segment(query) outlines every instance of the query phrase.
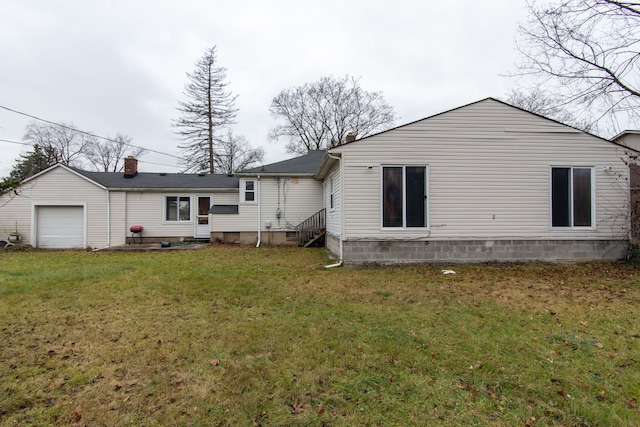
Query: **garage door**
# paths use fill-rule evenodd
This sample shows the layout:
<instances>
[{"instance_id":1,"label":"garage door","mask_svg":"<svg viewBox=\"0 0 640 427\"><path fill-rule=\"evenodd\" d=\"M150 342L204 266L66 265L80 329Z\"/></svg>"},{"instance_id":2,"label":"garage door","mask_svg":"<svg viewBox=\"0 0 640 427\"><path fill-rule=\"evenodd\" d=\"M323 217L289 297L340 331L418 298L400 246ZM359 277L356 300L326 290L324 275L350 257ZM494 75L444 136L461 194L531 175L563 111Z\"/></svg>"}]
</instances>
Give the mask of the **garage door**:
<instances>
[{"instance_id":1,"label":"garage door","mask_svg":"<svg viewBox=\"0 0 640 427\"><path fill-rule=\"evenodd\" d=\"M70 248L81 248L85 246L84 237L84 217L83 206L39 206L37 216L37 246L41 248L53 248L57 249Z\"/></svg>"}]
</instances>

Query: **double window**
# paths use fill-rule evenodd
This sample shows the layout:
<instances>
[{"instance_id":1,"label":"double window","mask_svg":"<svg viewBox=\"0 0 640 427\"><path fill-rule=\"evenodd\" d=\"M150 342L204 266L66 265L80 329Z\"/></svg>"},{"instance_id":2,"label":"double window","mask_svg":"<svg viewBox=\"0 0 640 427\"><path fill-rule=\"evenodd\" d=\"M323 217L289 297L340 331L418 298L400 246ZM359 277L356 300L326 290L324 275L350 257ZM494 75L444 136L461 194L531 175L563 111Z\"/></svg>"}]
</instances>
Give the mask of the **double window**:
<instances>
[{"instance_id":1,"label":"double window","mask_svg":"<svg viewBox=\"0 0 640 427\"><path fill-rule=\"evenodd\" d=\"M382 171L382 224L384 228L390 227L403 228L424 228L428 226L428 171L427 166L383 166Z\"/></svg>"},{"instance_id":2,"label":"double window","mask_svg":"<svg viewBox=\"0 0 640 427\"><path fill-rule=\"evenodd\" d=\"M165 196L165 214L164 218L166 222L181 221L191 221L191 200L190 196Z\"/></svg>"},{"instance_id":3,"label":"double window","mask_svg":"<svg viewBox=\"0 0 640 427\"><path fill-rule=\"evenodd\" d=\"M593 200L594 202L593 168L587 167L551 167L551 223L552 227L592 227L594 224Z\"/></svg>"}]
</instances>

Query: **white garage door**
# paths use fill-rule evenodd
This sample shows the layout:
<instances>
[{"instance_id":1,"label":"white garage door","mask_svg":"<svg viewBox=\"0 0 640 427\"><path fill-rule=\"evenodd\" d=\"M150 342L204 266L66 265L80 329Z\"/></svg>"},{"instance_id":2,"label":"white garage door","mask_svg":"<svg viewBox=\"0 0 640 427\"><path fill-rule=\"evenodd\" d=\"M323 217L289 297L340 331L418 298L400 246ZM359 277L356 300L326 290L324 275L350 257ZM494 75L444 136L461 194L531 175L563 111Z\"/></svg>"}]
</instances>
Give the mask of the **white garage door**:
<instances>
[{"instance_id":1,"label":"white garage door","mask_svg":"<svg viewBox=\"0 0 640 427\"><path fill-rule=\"evenodd\" d=\"M37 215L38 219L37 224L37 246L41 248L53 248L57 249L68 248L82 248L84 245L84 217L83 206L39 206Z\"/></svg>"}]
</instances>

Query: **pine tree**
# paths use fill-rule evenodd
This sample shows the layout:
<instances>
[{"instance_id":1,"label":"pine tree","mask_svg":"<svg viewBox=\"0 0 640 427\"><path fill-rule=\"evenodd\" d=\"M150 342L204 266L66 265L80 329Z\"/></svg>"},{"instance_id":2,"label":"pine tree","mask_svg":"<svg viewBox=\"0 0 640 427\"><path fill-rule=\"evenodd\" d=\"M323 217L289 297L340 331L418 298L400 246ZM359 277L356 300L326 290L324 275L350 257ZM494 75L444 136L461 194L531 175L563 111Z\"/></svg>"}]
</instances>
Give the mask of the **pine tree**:
<instances>
[{"instance_id":1,"label":"pine tree","mask_svg":"<svg viewBox=\"0 0 640 427\"><path fill-rule=\"evenodd\" d=\"M182 113L181 117L174 121L175 132L183 142L178 146L182 154L182 163L185 167L185 171L196 171L207 170L211 173L215 173L216 157L215 146L222 129L233 123L237 112L235 105L236 96L227 89L226 76L226 69L217 65L216 46L205 50L204 55L197 61L193 73L187 73L188 80L184 93L189 100L185 102L179 101L178 110Z\"/></svg>"}]
</instances>

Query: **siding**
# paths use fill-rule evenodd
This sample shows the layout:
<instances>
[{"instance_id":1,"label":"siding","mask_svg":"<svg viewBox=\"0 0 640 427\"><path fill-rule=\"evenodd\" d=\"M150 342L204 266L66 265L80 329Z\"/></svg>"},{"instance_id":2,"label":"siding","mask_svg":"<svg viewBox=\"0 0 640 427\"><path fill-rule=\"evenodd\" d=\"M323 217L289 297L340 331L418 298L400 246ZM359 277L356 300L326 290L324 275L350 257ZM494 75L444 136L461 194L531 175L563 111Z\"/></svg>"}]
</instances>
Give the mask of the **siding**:
<instances>
[{"instance_id":1,"label":"siding","mask_svg":"<svg viewBox=\"0 0 640 427\"><path fill-rule=\"evenodd\" d=\"M217 200L218 195L207 192L194 193L190 192L141 192L131 191L126 193L126 224L123 231L126 236L130 235L129 231L129 227L133 225L140 225L144 226L143 237L164 237L168 238L189 237L194 236L197 210L196 204L198 195L213 197L213 203L218 203ZM191 221L169 222L164 222L164 209L163 200L166 195L187 196L191 196Z\"/></svg>"},{"instance_id":2,"label":"siding","mask_svg":"<svg viewBox=\"0 0 640 427\"><path fill-rule=\"evenodd\" d=\"M5 239L9 232L15 232L16 224L23 243L35 244L35 224L32 228L34 206L49 205L86 205L87 245L94 248L100 248L108 246L107 219L107 191L62 167L56 167L24 183L20 190L20 195L11 199L6 195L0 199L0 205L4 205L0 210L0 239Z\"/></svg>"},{"instance_id":3,"label":"siding","mask_svg":"<svg viewBox=\"0 0 640 427\"><path fill-rule=\"evenodd\" d=\"M111 246L117 246L124 245L126 242L126 238L128 229L126 226L126 193L122 191L110 191L109 194L111 205L110 207L111 217L110 225L111 229Z\"/></svg>"},{"instance_id":4,"label":"siding","mask_svg":"<svg viewBox=\"0 0 640 427\"><path fill-rule=\"evenodd\" d=\"M622 161L623 149L603 140L492 100L486 100L337 148L333 152L342 153L344 165L346 239L419 239L440 240L511 239L625 239L628 229L628 170ZM425 165L429 167L429 230L381 230L381 165ZM551 230L550 225L550 166L595 166L596 198L596 230ZM611 166L612 172L604 172L604 166Z\"/></svg>"},{"instance_id":5,"label":"siding","mask_svg":"<svg viewBox=\"0 0 640 427\"><path fill-rule=\"evenodd\" d=\"M326 209L326 224L327 232L335 236L340 236L341 232L341 205L342 207L340 172L340 163L338 162L334 168L329 173L324 183L324 201ZM332 177L334 181L334 209L330 210L330 180Z\"/></svg>"},{"instance_id":6,"label":"siding","mask_svg":"<svg viewBox=\"0 0 640 427\"><path fill-rule=\"evenodd\" d=\"M322 183L310 177L262 177L259 184L260 198L260 223L262 231L266 231L265 222L270 221L272 225L271 230L276 231L292 230L298 224L323 208L323 194ZM234 199L224 203L217 199L215 204L239 204L239 213L235 215L212 215L211 232L234 232L257 231L258 225L258 203L239 203L237 193ZM276 215L276 211L279 207L281 214L279 219Z\"/></svg>"}]
</instances>

